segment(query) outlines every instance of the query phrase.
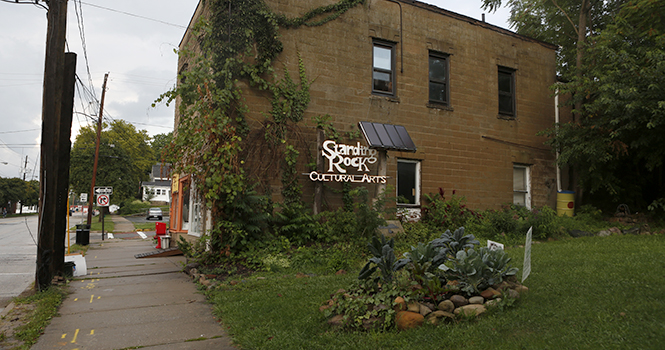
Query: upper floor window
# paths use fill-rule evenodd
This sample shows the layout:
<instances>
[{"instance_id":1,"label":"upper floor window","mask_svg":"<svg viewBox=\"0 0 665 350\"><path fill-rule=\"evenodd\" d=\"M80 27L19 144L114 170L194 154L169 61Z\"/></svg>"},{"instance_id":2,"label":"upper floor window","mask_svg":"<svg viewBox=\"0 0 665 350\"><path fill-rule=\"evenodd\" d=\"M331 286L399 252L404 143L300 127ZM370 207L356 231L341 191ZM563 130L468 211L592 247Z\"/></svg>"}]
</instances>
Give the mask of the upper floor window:
<instances>
[{"instance_id":1,"label":"upper floor window","mask_svg":"<svg viewBox=\"0 0 665 350\"><path fill-rule=\"evenodd\" d=\"M449 78L448 55L432 52L430 52L429 57L429 103L449 104L449 86L448 82Z\"/></svg>"},{"instance_id":2,"label":"upper floor window","mask_svg":"<svg viewBox=\"0 0 665 350\"><path fill-rule=\"evenodd\" d=\"M377 93L391 95L395 95L395 61L394 57L395 45L387 42L375 42L373 44L373 57L372 88L372 93Z\"/></svg>"},{"instance_id":3,"label":"upper floor window","mask_svg":"<svg viewBox=\"0 0 665 350\"><path fill-rule=\"evenodd\" d=\"M516 70L504 67L498 67L498 86L499 114L501 115L513 117L515 116L515 71Z\"/></svg>"}]
</instances>

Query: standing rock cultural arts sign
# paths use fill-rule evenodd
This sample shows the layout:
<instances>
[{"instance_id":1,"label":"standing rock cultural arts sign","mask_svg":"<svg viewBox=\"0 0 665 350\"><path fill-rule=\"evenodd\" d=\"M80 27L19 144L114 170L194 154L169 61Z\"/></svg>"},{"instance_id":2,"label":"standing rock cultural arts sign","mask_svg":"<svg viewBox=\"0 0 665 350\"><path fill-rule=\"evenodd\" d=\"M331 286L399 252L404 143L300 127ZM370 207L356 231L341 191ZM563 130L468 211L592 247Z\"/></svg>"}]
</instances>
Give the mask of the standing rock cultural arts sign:
<instances>
[{"instance_id":1,"label":"standing rock cultural arts sign","mask_svg":"<svg viewBox=\"0 0 665 350\"><path fill-rule=\"evenodd\" d=\"M369 169L368 164L373 164L377 162L378 151L365 146L361 146L359 141L356 145L339 144L332 140L325 140L322 145L322 155L327 161L326 173L320 173L313 171L308 174L309 178L313 181L332 182L346 182L369 183L385 184L387 181L387 176L368 175ZM351 168L363 174L348 174L347 171Z\"/></svg>"}]
</instances>

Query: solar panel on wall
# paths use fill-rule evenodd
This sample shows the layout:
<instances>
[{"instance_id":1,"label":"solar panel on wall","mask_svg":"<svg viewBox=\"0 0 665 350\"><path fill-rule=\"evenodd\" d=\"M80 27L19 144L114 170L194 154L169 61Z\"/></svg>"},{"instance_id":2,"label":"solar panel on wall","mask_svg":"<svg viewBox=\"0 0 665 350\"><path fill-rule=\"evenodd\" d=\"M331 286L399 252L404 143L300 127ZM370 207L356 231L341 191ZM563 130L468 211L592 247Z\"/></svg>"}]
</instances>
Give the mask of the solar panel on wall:
<instances>
[{"instance_id":1,"label":"solar panel on wall","mask_svg":"<svg viewBox=\"0 0 665 350\"><path fill-rule=\"evenodd\" d=\"M387 124L368 122L359 122L359 126L370 148L405 151L412 152L416 152L416 147L405 127L398 125Z\"/></svg>"}]
</instances>

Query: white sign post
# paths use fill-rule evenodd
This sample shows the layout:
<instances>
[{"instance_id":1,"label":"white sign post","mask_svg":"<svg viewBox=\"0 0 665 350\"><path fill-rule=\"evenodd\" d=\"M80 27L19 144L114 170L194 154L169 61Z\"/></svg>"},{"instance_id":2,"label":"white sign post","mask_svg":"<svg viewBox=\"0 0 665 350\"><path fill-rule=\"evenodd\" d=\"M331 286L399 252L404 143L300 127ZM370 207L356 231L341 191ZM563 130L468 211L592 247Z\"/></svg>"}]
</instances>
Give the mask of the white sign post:
<instances>
[{"instance_id":1,"label":"white sign post","mask_svg":"<svg viewBox=\"0 0 665 350\"><path fill-rule=\"evenodd\" d=\"M523 267L522 282L523 283L525 279L529 276L531 269L531 256L532 234L532 228L531 226L527 233L526 238L525 247L525 251Z\"/></svg>"}]
</instances>

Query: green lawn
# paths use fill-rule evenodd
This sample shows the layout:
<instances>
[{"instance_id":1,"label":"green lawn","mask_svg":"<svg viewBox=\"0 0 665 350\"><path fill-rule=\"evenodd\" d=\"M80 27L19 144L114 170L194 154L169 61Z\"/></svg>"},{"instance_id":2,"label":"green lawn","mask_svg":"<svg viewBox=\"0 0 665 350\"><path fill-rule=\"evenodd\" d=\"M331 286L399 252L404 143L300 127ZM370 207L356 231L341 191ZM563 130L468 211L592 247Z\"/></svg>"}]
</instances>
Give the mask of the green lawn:
<instances>
[{"instance_id":1,"label":"green lawn","mask_svg":"<svg viewBox=\"0 0 665 350\"><path fill-rule=\"evenodd\" d=\"M346 275L319 275L307 278L295 278L295 271L265 274L266 279L245 276L244 282L233 286L227 284L210 294L215 310L235 342L243 349L517 349L662 349L665 343L665 235L652 236L619 236L582 238L535 244L532 250L532 273L524 283L530 290L514 307L502 312L483 315L476 320L437 326L426 326L409 331L347 333L330 328L317 308L338 289L346 287L357 277L357 269ZM524 251L520 247L508 250L515 266L521 268Z\"/></svg>"}]
</instances>

